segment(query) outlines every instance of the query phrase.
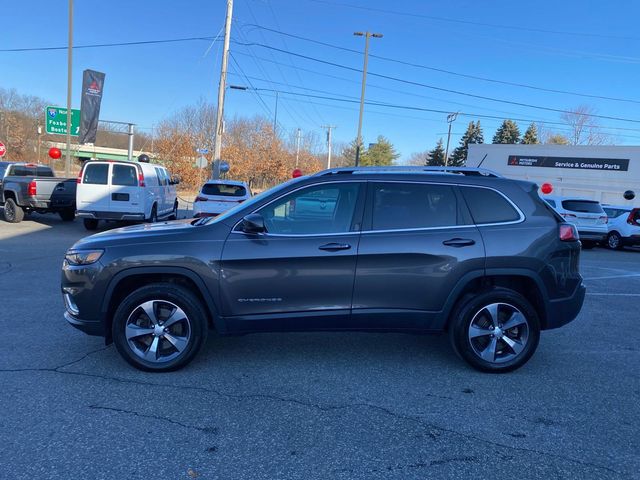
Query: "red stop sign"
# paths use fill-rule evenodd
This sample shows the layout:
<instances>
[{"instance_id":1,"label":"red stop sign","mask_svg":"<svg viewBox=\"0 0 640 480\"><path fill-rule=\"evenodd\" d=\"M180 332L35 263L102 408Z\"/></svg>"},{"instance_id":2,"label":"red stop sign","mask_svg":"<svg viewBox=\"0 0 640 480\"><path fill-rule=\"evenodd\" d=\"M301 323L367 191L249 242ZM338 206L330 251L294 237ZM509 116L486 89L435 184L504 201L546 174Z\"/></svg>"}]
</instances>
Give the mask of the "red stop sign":
<instances>
[{"instance_id":1,"label":"red stop sign","mask_svg":"<svg viewBox=\"0 0 640 480\"><path fill-rule=\"evenodd\" d=\"M7 150L5 145L1 142L0 143L0 157L3 157L6 153Z\"/></svg>"}]
</instances>

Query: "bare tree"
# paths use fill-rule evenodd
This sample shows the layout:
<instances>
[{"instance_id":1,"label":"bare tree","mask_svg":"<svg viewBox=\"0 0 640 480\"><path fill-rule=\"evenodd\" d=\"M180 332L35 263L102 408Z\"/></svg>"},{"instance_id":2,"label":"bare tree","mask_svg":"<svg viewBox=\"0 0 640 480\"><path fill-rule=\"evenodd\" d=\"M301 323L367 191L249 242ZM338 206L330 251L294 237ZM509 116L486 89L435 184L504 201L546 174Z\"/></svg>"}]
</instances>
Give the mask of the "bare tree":
<instances>
[{"instance_id":1,"label":"bare tree","mask_svg":"<svg viewBox=\"0 0 640 480\"><path fill-rule=\"evenodd\" d=\"M569 126L571 130L568 136L570 144L575 145L601 145L611 143L610 137L602 131L602 127L594 116L597 112L594 107L587 105L580 105L572 109L570 113L563 113L560 118Z\"/></svg>"}]
</instances>

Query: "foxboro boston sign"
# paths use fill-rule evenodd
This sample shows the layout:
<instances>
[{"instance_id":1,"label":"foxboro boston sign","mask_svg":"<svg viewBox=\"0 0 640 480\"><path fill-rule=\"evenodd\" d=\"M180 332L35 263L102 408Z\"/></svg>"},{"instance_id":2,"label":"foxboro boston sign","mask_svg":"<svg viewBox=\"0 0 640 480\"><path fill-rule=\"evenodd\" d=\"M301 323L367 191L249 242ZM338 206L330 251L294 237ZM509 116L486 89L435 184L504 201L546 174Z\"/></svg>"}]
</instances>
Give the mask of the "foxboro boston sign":
<instances>
[{"instance_id":1,"label":"foxboro boston sign","mask_svg":"<svg viewBox=\"0 0 640 480\"><path fill-rule=\"evenodd\" d=\"M79 134L79 144L95 143L96 139L100 108L105 76L104 73L86 69L83 73L83 79L81 105L80 125Z\"/></svg>"},{"instance_id":2,"label":"foxboro boston sign","mask_svg":"<svg viewBox=\"0 0 640 480\"><path fill-rule=\"evenodd\" d=\"M629 159L582 158L572 157L523 156L510 155L508 158L508 166L536 167L557 168L587 170L622 171L628 171Z\"/></svg>"}]
</instances>

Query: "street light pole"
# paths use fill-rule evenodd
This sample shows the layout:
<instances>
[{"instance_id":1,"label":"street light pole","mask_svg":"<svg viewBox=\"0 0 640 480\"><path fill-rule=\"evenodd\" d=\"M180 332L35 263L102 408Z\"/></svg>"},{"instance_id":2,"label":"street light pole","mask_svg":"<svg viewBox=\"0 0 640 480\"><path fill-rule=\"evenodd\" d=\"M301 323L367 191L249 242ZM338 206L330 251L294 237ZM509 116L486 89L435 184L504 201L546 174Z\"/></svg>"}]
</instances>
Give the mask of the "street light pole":
<instances>
[{"instance_id":1,"label":"street light pole","mask_svg":"<svg viewBox=\"0 0 640 480\"><path fill-rule=\"evenodd\" d=\"M362 83L359 116L358 129L356 141L357 142L356 149L355 167L359 166L360 151L362 142L362 138L361 134L362 126L364 103L366 83L366 78L368 62L368 57L369 41L370 37L381 38L384 36L379 33L372 33L368 31L364 32L354 32L355 36L365 36L364 62L363 69Z\"/></svg>"},{"instance_id":2,"label":"street light pole","mask_svg":"<svg viewBox=\"0 0 640 480\"><path fill-rule=\"evenodd\" d=\"M327 130L327 148L328 152L327 157L327 169L331 169L331 165L332 143L332 129L337 128L336 126L332 125L324 125L320 128L326 128Z\"/></svg>"},{"instance_id":3,"label":"street light pole","mask_svg":"<svg viewBox=\"0 0 640 480\"><path fill-rule=\"evenodd\" d=\"M448 132L446 148L445 157L445 167L449 166L448 165L448 155L449 147L451 132L452 124L456 119L458 115L458 112L454 113L450 113L447 117L448 127Z\"/></svg>"},{"instance_id":4,"label":"street light pole","mask_svg":"<svg viewBox=\"0 0 640 480\"><path fill-rule=\"evenodd\" d=\"M66 151L65 176L69 177L71 168L71 154L70 150L71 140L71 132L72 84L72 62L73 40L73 0L69 0L68 5L68 68L67 91L67 98L66 135Z\"/></svg>"},{"instance_id":5,"label":"street light pole","mask_svg":"<svg viewBox=\"0 0 640 480\"><path fill-rule=\"evenodd\" d=\"M223 52L221 70L218 93L218 100L214 141L214 152L212 166L211 178L215 179L219 178L219 168L222 144L224 103L226 84L231 27L233 8L233 0L227 0L227 8L225 26L225 32Z\"/></svg>"}]
</instances>

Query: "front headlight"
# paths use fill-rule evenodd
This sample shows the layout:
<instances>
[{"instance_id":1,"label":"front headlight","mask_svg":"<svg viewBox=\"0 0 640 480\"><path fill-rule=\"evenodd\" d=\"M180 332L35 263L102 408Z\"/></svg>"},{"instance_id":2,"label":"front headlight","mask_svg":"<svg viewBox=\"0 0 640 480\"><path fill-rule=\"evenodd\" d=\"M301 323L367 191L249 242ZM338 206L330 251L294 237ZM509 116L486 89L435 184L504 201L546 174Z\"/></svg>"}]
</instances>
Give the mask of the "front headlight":
<instances>
[{"instance_id":1,"label":"front headlight","mask_svg":"<svg viewBox=\"0 0 640 480\"><path fill-rule=\"evenodd\" d=\"M99 260L103 254L105 250L98 249L94 250L71 250L66 253L65 258L68 263L73 266L93 264Z\"/></svg>"}]
</instances>

